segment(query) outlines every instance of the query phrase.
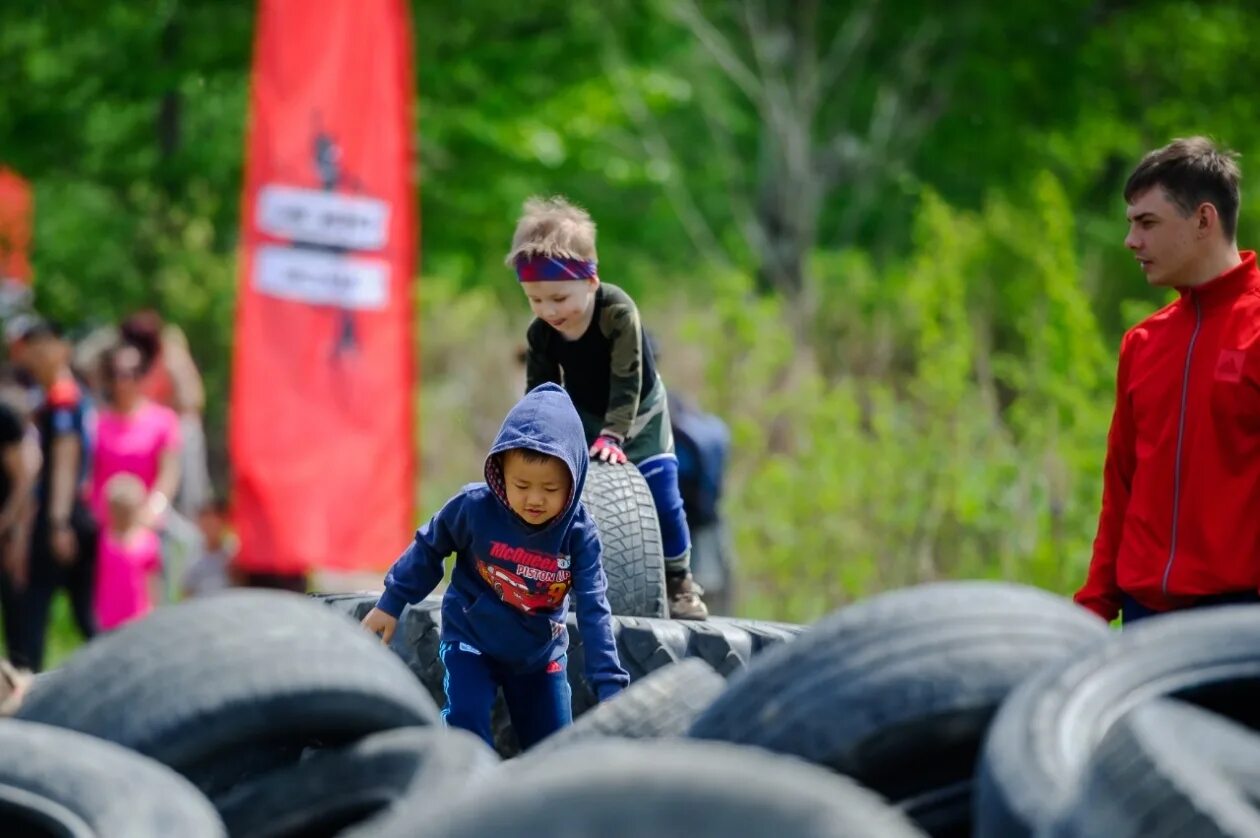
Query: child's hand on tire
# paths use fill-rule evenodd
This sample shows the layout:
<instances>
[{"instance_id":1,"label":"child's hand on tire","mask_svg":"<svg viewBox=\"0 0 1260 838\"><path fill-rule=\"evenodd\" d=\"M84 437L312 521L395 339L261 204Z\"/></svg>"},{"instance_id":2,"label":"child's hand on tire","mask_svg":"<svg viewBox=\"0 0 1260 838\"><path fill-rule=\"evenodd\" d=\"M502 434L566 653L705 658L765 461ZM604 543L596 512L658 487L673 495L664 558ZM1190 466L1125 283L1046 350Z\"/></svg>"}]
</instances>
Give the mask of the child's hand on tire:
<instances>
[{"instance_id":1,"label":"child's hand on tire","mask_svg":"<svg viewBox=\"0 0 1260 838\"><path fill-rule=\"evenodd\" d=\"M372 633L380 636L383 644L389 644L396 629L398 619L375 607L361 620L361 625L366 628Z\"/></svg>"},{"instance_id":2,"label":"child's hand on tire","mask_svg":"<svg viewBox=\"0 0 1260 838\"><path fill-rule=\"evenodd\" d=\"M627 458L616 439L607 435L600 435L590 449L589 454L594 459L613 464L623 464L627 462Z\"/></svg>"}]
</instances>

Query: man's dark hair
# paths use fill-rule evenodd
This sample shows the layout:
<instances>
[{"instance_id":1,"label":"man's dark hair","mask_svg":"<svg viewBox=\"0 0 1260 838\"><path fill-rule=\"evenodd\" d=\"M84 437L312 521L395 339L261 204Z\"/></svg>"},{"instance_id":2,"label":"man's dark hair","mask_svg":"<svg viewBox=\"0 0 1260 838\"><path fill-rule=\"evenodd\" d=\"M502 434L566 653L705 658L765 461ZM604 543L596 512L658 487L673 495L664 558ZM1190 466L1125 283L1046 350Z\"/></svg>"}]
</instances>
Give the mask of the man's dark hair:
<instances>
[{"instance_id":1,"label":"man's dark hair","mask_svg":"<svg viewBox=\"0 0 1260 838\"><path fill-rule=\"evenodd\" d=\"M1161 187L1169 199L1180 211L1187 218L1203 203L1213 203L1220 218L1223 234L1232 242L1236 233L1240 201L1239 185L1241 173L1235 152L1218 149L1206 136L1176 139L1164 147L1147 153L1130 176L1124 187L1124 199L1130 203L1139 195L1156 186Z\"/></svg>"}]
</instances>

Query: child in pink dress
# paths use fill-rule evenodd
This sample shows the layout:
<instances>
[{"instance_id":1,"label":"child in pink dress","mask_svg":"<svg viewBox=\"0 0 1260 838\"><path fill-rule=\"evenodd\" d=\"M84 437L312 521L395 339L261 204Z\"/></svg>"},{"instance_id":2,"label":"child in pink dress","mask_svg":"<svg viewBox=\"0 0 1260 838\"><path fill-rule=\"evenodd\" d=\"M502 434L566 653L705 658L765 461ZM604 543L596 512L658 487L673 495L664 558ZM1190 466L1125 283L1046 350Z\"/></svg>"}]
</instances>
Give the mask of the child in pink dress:
<instances>
[{"instance_id":1,"label":"child in pink dress","mask_svg":"<svg viewBox=\"0 0 1260 838\"><path fill-rule=\"evenodd\" d=\"M143 480L129 472L119 472L106 481L103 492L107 508L107 525L99 537L95 607L101 630L114 629L151 611L160 589L160 542L155 532L141 523L141 515L147 494Z\"/></svg>"}]
</instances>

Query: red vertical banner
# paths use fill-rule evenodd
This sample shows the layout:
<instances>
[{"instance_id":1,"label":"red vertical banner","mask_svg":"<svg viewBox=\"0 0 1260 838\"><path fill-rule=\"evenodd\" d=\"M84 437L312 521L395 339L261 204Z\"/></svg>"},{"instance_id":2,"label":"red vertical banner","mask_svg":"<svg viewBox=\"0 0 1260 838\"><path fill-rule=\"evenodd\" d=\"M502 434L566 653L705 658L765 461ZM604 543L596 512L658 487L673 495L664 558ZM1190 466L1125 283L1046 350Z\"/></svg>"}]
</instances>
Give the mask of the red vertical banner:
<instances>
[{"instance_id":1,"label":"red vertical banner","mask_svg":"<svg viewBox=\"0 0 1260 838\"><path fill-rule=\"evenodd\" d=\"M233 520L242 544L238 560L246 570L271 573L382 568L390 563L407 541L414 525L414 506L412 285L416 253L411 112L413 81L406 0L260 0L251 88L229 427Z\"/></svg>"}]
</instances>

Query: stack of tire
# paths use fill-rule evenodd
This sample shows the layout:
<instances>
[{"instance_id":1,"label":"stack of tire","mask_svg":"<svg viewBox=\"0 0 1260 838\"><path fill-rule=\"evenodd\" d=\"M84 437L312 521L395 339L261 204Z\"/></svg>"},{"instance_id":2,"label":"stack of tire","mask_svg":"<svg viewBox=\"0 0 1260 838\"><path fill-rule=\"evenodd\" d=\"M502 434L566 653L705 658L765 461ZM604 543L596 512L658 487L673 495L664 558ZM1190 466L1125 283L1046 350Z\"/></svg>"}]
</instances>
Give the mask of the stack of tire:
<instances>
[{"instance_id":1,"label":"stack of tire","mask_svg":"<svg viewBox=\"0 0 1260 838\"><path fill-rule=\"evenodd\" d=\"M358 827L365 836L389 827L393 805L418 787L436 792L498 762L498 757L475 737L439 728L437 706L403 663L351 621L297 594L243 590L164 609L87 645L60 668L39 678L14 718L0 720L0 834L94 836L300 835L317 828L336 835L340 826Z\"/></svg>"},{"instance_id":2,"label":"stack of tire","mask_svg":"<svg viewBox=\"0 0 1260 838\"><path fill-rule=\"evenodd\" d=\"M1084 653L1044 669L1026 681L1005 701L985 741L976 779L976 835L987 836L1260 836L1260 704L1260 607L1231 606L1166 615L1138 624Z\"/></svg>"},{"instance_id":3,"label":"stack of tire","mask_svg":"<svg viewBox=\"0 0 1260 838\"><path fill-rule=\"evenodd\" d=\"M845 775L876 791L934 836L1260 836L1260 693L1260 608L1242 606L1168 615L1118 633L1067 600L1016 585L957 583L895 591L843 609L812 626L803 638L756 658L738 656L742 666L718 667L732 681L689 727L688 736L758 747L795 756ZM634 707L621 714L634 718L670 719L666 707L681 694L694 697L687 713L706 696L696 671L645 678L644 689L656 678L665 682L655 711ZM603 718L617 715L615 700L574 725L559 741L608 727ZM750 624L752 634L791 629ZM658 731L649 723L637 722L650 736ZM773 644L753 644L745 648L754 653ZM618 700L631 705L632 690ZM618 480L606 471L597 480Z\"/></svg>"},{"instance_id":4,"label":"stack of tire","mask_svg":"<svg viewBox=\"0 0 1260 838\"><path fill-rule=\"evenodd\" d=\"M617 697L596 706L583 676L581 632L570 622L575 723L519 755L506 716L499 709L497 749L441 724L440 603L431 598L406 609L390 649L356 625L374 594L305 597L279 592L239 591L166 609L88 645L57 671L41 677L14 719L0 720L0 834L136 836L439 836L614 835L937 836L1260 836L1260 649L1260 608L1242 606L1164 616L1120 633L1066 599L1033 588L994 582L954 582L891 591L841 608L807 628L722 618L694 624L639 614L613 616L617 647L633 683ZM611 468L592 482L624 493L596 514L621 518L605 527L619 610L657 608L651 510Z\"/></svg>"},{"instance_id":5,"label":"stack of tire","mask_svg":"<svg viewBox=\"0 0 1260 838\"><path fill-rule=\"evenodd\" d=\"M169 608L89 644L58 670L40 679L14 718L0 720L0 834L70 836L374 836L536 835L541 823L558 835L686 833L692 835L919 836L907 819L858 784L806 762L734 745L681 740L686 725L723 689L726 681L699 657L661 667L533 752L506 763L476 737L438 725L433 698L403 662L347 617L309 598L283 592L239 591ZM760 778L752 790L739 787L750 777ZM627 736L675 738L630 742Z\"/></svg>"}]
</instances>

